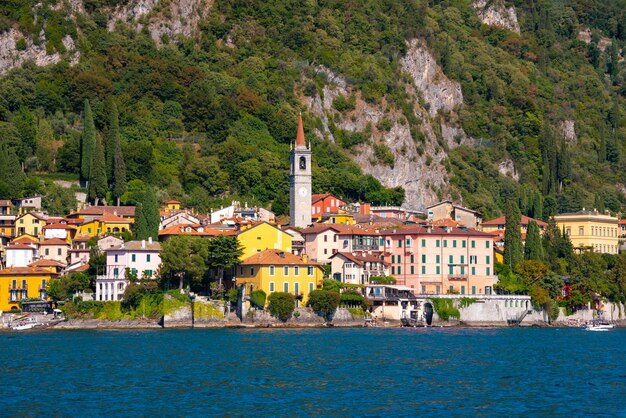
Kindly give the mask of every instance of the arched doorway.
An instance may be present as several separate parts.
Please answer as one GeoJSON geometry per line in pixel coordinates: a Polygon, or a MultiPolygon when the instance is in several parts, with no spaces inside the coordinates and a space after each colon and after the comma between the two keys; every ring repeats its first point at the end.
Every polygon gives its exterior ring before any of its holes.
{"type": "Polygon", "coordinates": [[[432,325],[433,313],[433,306],[430,302],[426,302],[424,305],[424,315],[426,322],[428,326],[432,325]]]}

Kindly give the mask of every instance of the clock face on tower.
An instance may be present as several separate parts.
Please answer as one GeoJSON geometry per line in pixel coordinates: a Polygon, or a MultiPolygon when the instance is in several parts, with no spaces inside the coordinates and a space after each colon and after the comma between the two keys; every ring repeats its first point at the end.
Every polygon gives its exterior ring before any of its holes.
{"type": "Polygon", "coordinates": [[[306,187],[300,187],[298,191],[298,192],[302,197],[306,197],[307,193],[307,191],[306,187]]]}

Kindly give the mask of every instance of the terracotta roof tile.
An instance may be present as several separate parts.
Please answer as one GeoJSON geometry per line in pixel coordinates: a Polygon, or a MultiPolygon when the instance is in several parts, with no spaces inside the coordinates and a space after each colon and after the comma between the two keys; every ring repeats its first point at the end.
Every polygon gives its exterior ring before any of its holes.
{"type": "Polygon", "coordinates": [[[65,264],[55,260],[47,259],[41,259],[36,261],[29,264],[28,267],[63,267],[67,266],[65,264]]]}
{"type": "MultiPolygon", "coordinates": [[[[523,215],[521,217],[520,225],[527,225],[531,221],[535,221],[539,227],[547,227],[548,225],[546,222],[523,215]]],[[[483,222],[481,225],[493,226],[504,225],[506,224],[506,217],[502,216],[488,221],[483,222]]]]}
{"type": "Polygon", "coordinates": [[[42,268],[36,267],[12,267],[0,271],[0,275],[4,276],[21,275],[52,275],[57,276],[58,274],[42,268]]]}
{"type": "Polygon", "coordinates": [[[40,243],[40,245],[44,246],[49,245],[69,245],[67,242],[61,239],[57,238],[50,238],[52,239],[45,240],[40,243]]]}
{"type": "Polygon", "coordinates": [[[288,252],[283,252],[282,250],[272,249],[267,249],[245,259],[240,265],[301,265],[305,266],[312,265],[317,266],[320,264],[310,261],[305,261],[300,257],[288,252]]]}

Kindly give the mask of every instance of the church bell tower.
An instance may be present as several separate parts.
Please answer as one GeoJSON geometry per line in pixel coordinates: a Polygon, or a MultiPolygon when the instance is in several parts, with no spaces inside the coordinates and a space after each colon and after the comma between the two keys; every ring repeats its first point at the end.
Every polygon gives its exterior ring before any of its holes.
{"type": "Polygon", "coordinates": [[[305,228],[311,224],[311,195],[312,185],[311,162],[311,155],[310,142],[308,148],[305,141],[302,118],[300,114],[295,144],[292,148],[290,154],[290,225],[299,228],[305,228]]]}

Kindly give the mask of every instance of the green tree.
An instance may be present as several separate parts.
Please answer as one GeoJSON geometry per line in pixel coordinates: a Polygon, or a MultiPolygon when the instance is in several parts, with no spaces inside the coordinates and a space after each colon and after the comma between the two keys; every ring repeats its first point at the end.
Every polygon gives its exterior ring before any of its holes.
{"type": "Polygon", "coordinates": [[[45,171],[55,171],[55,159],[53,143],[54,139],[54,133],[48,121],[43,117],[39,122],[37,129],[36,140],[36,150],[35,154],[38,161],[39,169],[45,171]]]}
{"type": "Polygon", "coordinates": [[[109,177],[114,198],[119,206],[121,196],[126,192],[127,187],[126,178],[126,169],[121,145],[118,112],[117,107],[113,101],[110,107],[110,116],[106,144],[106,151],[107,173],[109,177]]]}
{"type": "Polygon", "coordinates": [[[339,305],[340,299],[340,294],[336,292],[321,289],[317,290],[314,290],[310,293],[307,305],[311,307],[315,313],[322,317],[327,322],[331,322],[335,312],[339,305]]]}
{"type": "Polygon", "coordinates": [[[183,289],[185,282],[189,285],[201,282],[205,275],[208,269],[207,259],[208,257],[208,240],[198,237],[192,237],[180,235],[169,238],[162,243],[160,275],[162,281],[178,281],[179,289],[183,289]]]}
{"type": "Polygon", "coordinates": [[[140,202],[136,204],[135,211],[135,221],[133,226],[135,239],[140,240],[144,240],[149,237],[148,228],[146,217],[143,208],[143,204],[140,202]]]}
{"type": "Polygon", "coordinates": [[[96,131],[92,111],[88,100],[86,99],[84,103],[84,108],[83,131],[81,138],[81,165],[80,174],[83,181],[90,181],[92,171],[91,167],[93,162],[97,144],[96,137],[96,131]]]}
{"type": "Polygon", "coordinates": [[[148,187],[143,197],[142,202],[142,210],[146,220],[147,232],[148,237],[152,237],[154,240],[158,239],[158,234],[160,219],[160,212],[159,207],[154,189],[152,187],[148,187]]]}
{"type": "Polygon", "coordinates": [[[291,317],[295,309],[295,298],[292,294],[285,292],[273,292],[268,296],[269,304],[269,310],[272,315],[285,322],[291,317]]]}
{"type": "Polygon", "coordinates": [[[521,215],[516,201],[508,201],[506,209],[505,237],[504,242],[504,263],[513,269],[524,256],[524,252],[522,244],[520,228],[521,215]]]}
{"type": "Polygon", "coordinates": [[[96,142],[95,150],[93,154],[93,159],[91,165],[91,170],[89,178],[88,190],[89,190],[88,196],[90,201],[92,201],[97,206],[100,200],[104,201],[108,190],[106,172],[106,167],[104,151],[104,147],[101,139],[97,137],[96,142]]]}
{"type": "Polygon", "coordinates": [[[541,239],[539,227],[535,221],[530,221],[528,225],[525,244],[524,249],[524,260],[534,260],[543,261],[543,247],[541,239]]]}
{"type": "Polygon", "coordinates": [[[13,149],[8,149],[6,145],[0,146],[0,197],[7,199],[13,199],[19,197],[24,185],[25,180],[25,176],[18,158],[13,149]]]}
{"type": "Polygon", "coordinates": [[[218,282],[218,289],[219,291],[223,290],[223,283],[224,271],[232,268],[239,263],[244,250],[235,236],[227,236],[221,235],[211,239],[208,244],[208,256],[207,261],[209,266],[217,270],[218,282]]]}

